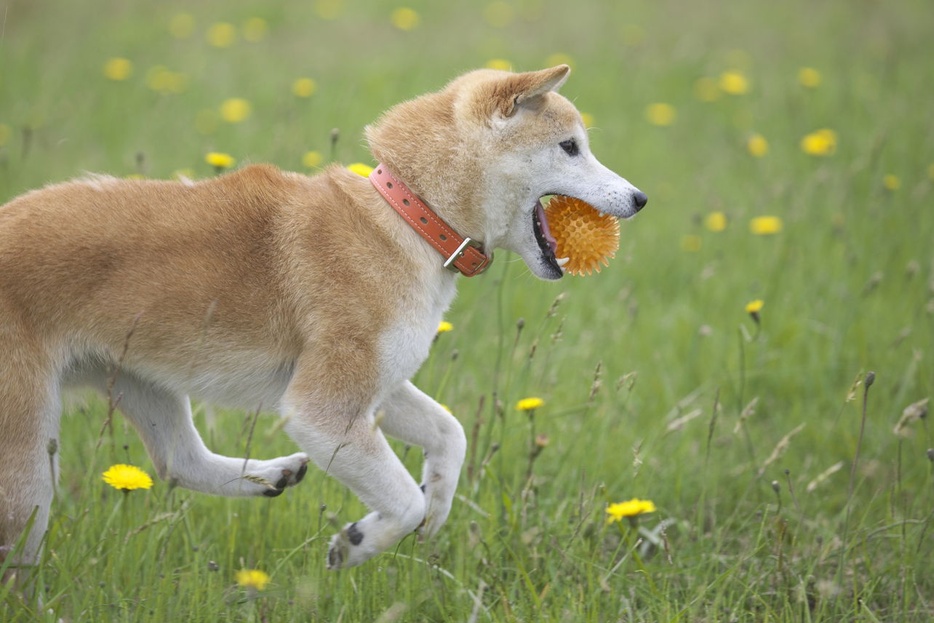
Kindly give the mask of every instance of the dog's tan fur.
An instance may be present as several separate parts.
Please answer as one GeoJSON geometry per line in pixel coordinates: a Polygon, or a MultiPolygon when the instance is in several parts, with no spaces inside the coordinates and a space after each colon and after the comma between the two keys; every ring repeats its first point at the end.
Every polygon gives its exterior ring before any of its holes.
{"type": "MultiPolygon", "coordinates": [[[[430,536],[447,518],[464,455],[465,437],[456,419],[408,382],[426,356],[438,324],[454,295],[455,274],[441,267],[442,259],[384,201],[366,179],[334,166],[313,177],[281,172],[272,166],[254,166],[198,183],[127,180],[95,176],[26,193],[0,209],[0,452],[0,557],[10,552],[34,513],[34,525],[16,561],[34,562],[46,528],[58,459],[48,448],[59,439],[60,391],[71,385],[87,385],[120,396],[119,407],[140,433],[160,476],[197,490],[224,495],[273,495],[300,481],[309,459],[349,486],[373,512],[334,536],[327,559],[332,568],[359,564],[418,527],[430,536]],[[224,458],[206,449],[190,421],[188,395],[253,410],[278,410],[287,420],[286,429],[305,453],[265,461],[224,458]],[[388,447],[383,432],[427,450],[421,488],[388,447]]],[[[616,216],[629,217],[644,203],[644,195],[597,163],[586,149],[586,135],[575,108],[555,91],[569,71],[564,66],[523,74],[483,70],[464,75],[442,90],[396,106],[366,131],[372,152],[464,236],[518,252],[540,278],[560,278],[556,265],[543,259],[531,229],[532,208],[540,195],[556,193],[575,195],[616,216]],[[572,137],[582,146],[580,160],[562,153],[557,143],[572,137]]]]}

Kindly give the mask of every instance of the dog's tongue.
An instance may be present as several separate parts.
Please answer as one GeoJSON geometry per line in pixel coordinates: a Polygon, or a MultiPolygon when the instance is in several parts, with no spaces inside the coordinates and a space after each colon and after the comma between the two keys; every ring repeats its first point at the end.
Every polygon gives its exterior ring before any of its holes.
{"type": "Polygon", "coordinates": [[[537,219],[541,226],[541,230],[542,234],[552,251],[552,253],[556,252],[557,242],[551,233],[542,203],[539,201],[535,207],[537,219]]]}

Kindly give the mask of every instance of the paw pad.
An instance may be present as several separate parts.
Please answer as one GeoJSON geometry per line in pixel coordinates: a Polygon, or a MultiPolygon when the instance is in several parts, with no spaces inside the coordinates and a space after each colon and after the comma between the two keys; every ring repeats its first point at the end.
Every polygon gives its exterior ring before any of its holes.
{"type": "Polygon", "coordinates": [[[355,546],[360,545],[364,538],[364,534],[357,528],[357,524],[355,522],[346,528],[346,533],[347,537],[351,544],[355,546]]]}

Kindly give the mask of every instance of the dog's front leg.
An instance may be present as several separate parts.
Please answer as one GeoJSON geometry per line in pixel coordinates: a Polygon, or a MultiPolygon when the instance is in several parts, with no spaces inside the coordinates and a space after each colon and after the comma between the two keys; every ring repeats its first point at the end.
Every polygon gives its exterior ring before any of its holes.
{"type": "Polygon", "coordinates": [[[379,424],[387,435],[423,448],[425,457],[422,480],[422,485],[427,505],[425,521],[420,530],[421,535],[429,537],[436,533],[447,519],[454,497],[466,451],[466,439],[463,428],[458,420],[433,399],[418,389],[410,382],[406,381],[381,404],[379,424]]]}
{"type": "Polygon", "coordinates": [[[327,403],[318,392],[304,392],[292,390],[284,403],[284,414],[288,419],[286,430],[320,468],[352,490],[371,512],[362,519],[347,525],[331,539],[327,560],[328,568],[337,569],[357,565],[390,548],[423,523],[426,510],[425,495],[393,451],[374,420],[373,405],[344,399],[327,403]]]}

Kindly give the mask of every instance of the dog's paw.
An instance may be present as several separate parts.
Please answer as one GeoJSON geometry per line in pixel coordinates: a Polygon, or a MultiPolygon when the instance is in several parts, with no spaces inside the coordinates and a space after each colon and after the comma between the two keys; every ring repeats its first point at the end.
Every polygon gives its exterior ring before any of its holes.
{"type": "Polygon", "coordinates": [[[417,529],[418,540],[423,541],[435,535],[445,523],[451,510],[452,505],[454,488],[446,485],[438,479],[420,485],[426,499],[426,514],[424,519],[417,529]]]}
{"type": "Polygon", "coordinates": [[[357,522],[346,525],[339,533],[334,535],[330,541],[327,560],[327,569],[336,570],[357,565],[370,558],[374,552],[369,552],[368,548],[362,547],[365,536],[357,522]]]}
{"type": "Polygon", "coordinates": [[[266,461],[260,461],[255,464],[248,466],[247,473],[243,474],[244,479],[261,487],[260,491],[264,496],[273,497],[281,495],[288,487],[296,485],[305,477],[308,468],[309,458],[305,453],[297,453],[290,456],[266,461]]]}
{"type": "Polygon", "coordinates": [[[424,505],[416,505],[417,519],[414,512],[411,516],[391,518],[376,512],[372,512],[359,521],[345,525],[341,531],[332,537],[329,546],[327,558],[327,568],[332,571],[358,565],[396,545],[400,539],[413,532],[421,519],[424,505]]]}

